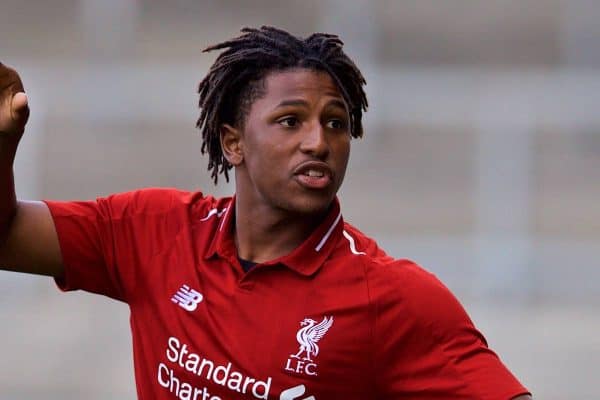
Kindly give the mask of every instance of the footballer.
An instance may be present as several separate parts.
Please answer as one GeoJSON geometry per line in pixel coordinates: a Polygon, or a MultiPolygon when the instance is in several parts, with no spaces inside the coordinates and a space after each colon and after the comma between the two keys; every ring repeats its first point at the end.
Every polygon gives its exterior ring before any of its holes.
{"type": "Polygon", "coordinates": [[[378,244],[344,219],[337,194],[345,175],[352,139],[363,136],[362,114],[368,108],[362,73],[344,51],[337,35],[316,33],[302,39],[275,27],[243,28],[241,35],[206,49],[221,52],[199,86],[200,115],[197,124],[202,136],[202,152],[208,155],[208,168],[214,181],[235,176],[235,195],[220,199],[204,193],[165,188],[148,188],[86,201],[24,201],[16,198],[12,164],[30,112],[19,75],[0,63],[0,265],[3,269],[52,276],[62,291],[81,290],[101,294],[127,304],[130,310],[136,385],[139,399],[222,400],[230,399],[311,400],[473,399],[486,400],[532,399],[528,391],[491,350],[458,301],[437,278],[411,261],[389,257],[378,244]]]}

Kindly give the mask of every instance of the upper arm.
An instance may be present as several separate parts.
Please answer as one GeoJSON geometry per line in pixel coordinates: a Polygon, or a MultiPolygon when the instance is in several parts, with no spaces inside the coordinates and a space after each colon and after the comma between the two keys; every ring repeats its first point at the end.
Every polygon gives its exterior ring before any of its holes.
{"type": "MultiPolygon", "coordinates": [[[[504,365],[493,351],[489,349],[483,336],[475,327],[462,306],[449,290],[432,275],[409,262],[399,262],[389,266],[387,273],[380,274],[378,287],[382,288],[377,307],[376,337],[376,366],[380,366],[379,376],[381,389],[390,399],[402,397],[417,398],[468,398],[508,400],[527,391],[504,365]]],[[[524,400],[528,397],[516,397],[520,400],[524,400]]]]}
{"type": "Polygon", "coordinates": [[[17,211],[12,221],[6,240],[0,247],[0,269],[59,277],[63,272],[63,264],[59,242],[53,219],[47,205],[40,201],[18,201],[17,211]]]}

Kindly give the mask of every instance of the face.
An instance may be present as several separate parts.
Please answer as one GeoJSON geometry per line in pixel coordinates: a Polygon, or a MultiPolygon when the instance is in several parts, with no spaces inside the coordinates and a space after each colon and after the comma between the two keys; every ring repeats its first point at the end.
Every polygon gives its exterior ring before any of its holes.
{"type": "Polygon", "coordinates": [[[273,72],[265,77],[265,94],[254,101],[246,117],[243,129],[227,128],[232,137],[222,136],[222,142],[225,154],[236,169],[236,190],[238,199],[253,208],[266,208],[297,214],[314,214],[324,212],[332,202],[343,180],[350,152],[350,130],[348,109],[341,94],[329,74],[305,69],[297,69],[280,72],[273,72]]]}

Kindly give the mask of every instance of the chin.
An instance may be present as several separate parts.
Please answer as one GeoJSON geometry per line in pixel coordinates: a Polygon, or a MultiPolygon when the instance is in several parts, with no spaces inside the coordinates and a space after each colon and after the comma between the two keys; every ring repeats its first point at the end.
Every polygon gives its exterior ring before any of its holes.
{"type": "Polygon", "coordinates": [[[297,196],[289,203],[287,209],[295,213],[307,216],[321,215],[327,212],[333,201],[335,196],[297,196]]]}

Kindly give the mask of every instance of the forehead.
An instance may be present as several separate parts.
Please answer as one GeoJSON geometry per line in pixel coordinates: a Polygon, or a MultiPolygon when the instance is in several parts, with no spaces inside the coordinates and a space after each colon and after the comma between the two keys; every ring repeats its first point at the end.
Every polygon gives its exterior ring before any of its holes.
{"type": "Polygon", "coordinates": [[[292,69],[283,71],[275,71],[268,74],[264,79],[265,96],[263,98],[264,100],[279,101],[287,98],[313,96],[322,97],[335,97],[343,100],[341,93],[331,76],[326,72],[307,69],[292,69]]]}

